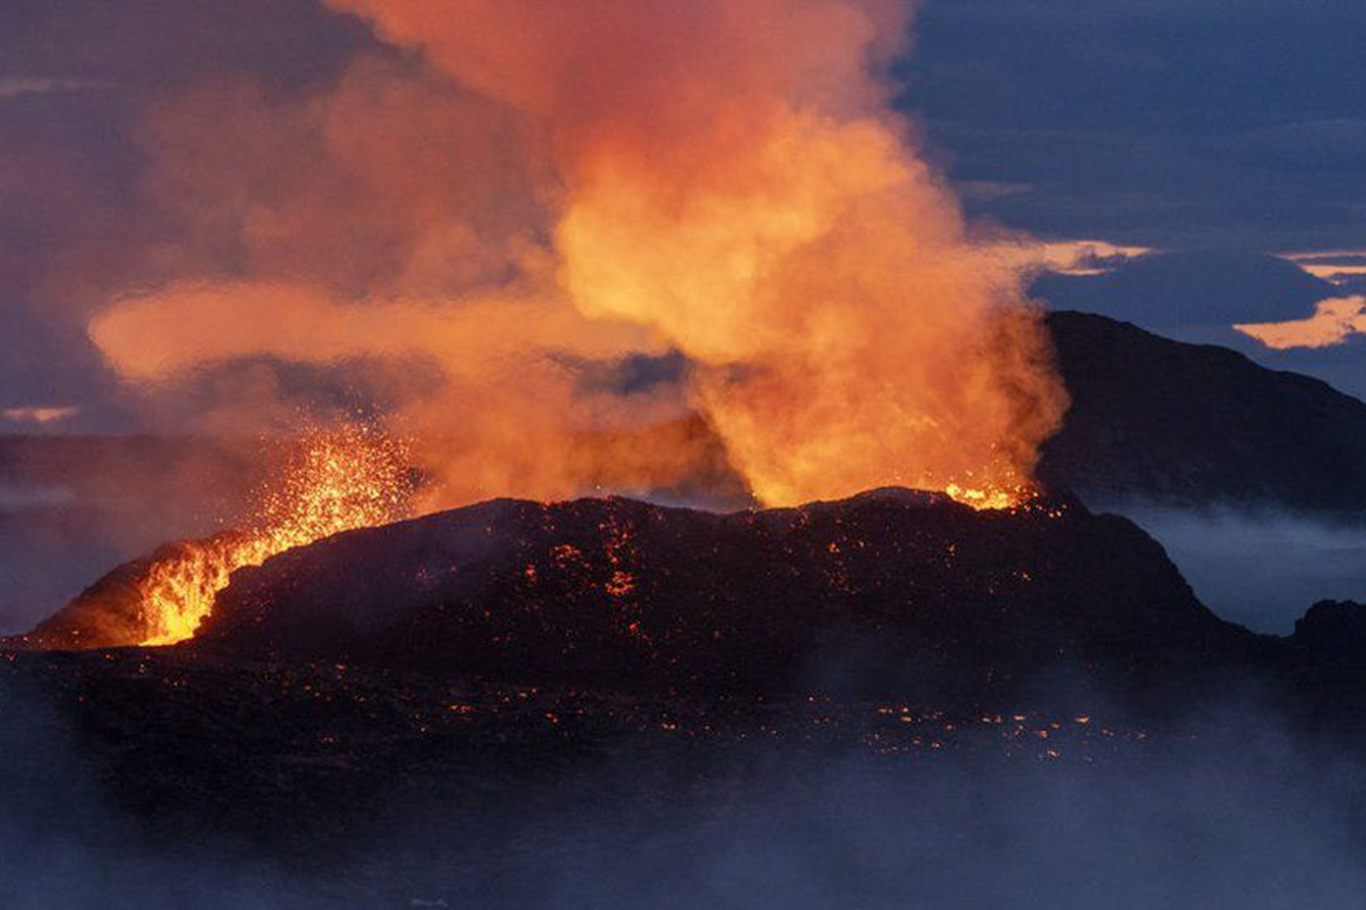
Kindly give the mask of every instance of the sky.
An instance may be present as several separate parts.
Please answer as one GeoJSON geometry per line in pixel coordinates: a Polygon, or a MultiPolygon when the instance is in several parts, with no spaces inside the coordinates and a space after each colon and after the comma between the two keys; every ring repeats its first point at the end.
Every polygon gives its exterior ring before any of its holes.
{"type": "Polygon", "coordinates": [[[1167,248],[1243,247],[1267,250],[1359,248],[1366,245],[1366,63],[1360,51],[1366,7],[1353,0],[962,0],[925,5],[918,25],[918,46],[908,65],[909,98],[921,106],[932,141],[946,148],[951,174],[995,185],[999,195],[979,200],[978,210],[1034,231],[1167,248]]]}
{"type": "MultiPolygon", "coordinates": [[[[950,179],[972,217],[1054,241],[1094,240],[1180,254],[1165,267],[1112,276],[1076,276],[1056,294],[1066,305],[1109,312],[1174,337],[1230,344],[1272,366],[1311,372],[1358,396],[1366,396],[1366,343],[1351,332],[1331,347],[1274,351],[1231,325],[1308,319],[1322,299],[1353,298],[1359,286],[1300,283],[1298,265],[1282,272],[1246,253],[1336,252],[1339,272],[1366,264],[1345,254],[1366,249],[1366,55],[1360,54],[1366,8],[1359,0],[928,0],[917,16],[913,51],[891,67],[900,106],[914,115],[926,157],[950,179]],[[1180,312],[1154,298],[1176,288],[1180,312]]],[[[358,58],[377,70],[401,72],[414,66],[412,52],[380,43],[362,20],[325,9],[313,0],[121,0],[8,0],[0,36],[0,432],[125,430],[169,424],[203,407],[203,389],[149,406],[111,371],[87,336],[89,318],[117,296],[153,288],[186,273],[230,276],[242,251],[218,241],[214,217],[239,203],[232,195],[277,192],[253,183],[252,160],[289,154],[268,144],[233,146],[221,168],[240,164],[248,179],[213,183],[189,203],[180,173],[187,147],[202,159],[217,147],[176,126],[176,103],[192,92],[220,107],[225,138],[263,110],[284,110],[341,79],[358,58]]],[[[252,369],[207,378],[209,385],[268,385],[301,399],[344,403],[352,390],[321,366],[256,364],[252,369]]],[[[366,393],[403,395],[386,377],[366,393]]]]}

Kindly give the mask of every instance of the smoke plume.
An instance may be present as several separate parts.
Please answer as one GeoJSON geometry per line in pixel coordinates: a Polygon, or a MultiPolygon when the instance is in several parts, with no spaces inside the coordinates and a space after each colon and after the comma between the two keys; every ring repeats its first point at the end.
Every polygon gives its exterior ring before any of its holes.
{"type": "Polygon", "coordinates": [[[145,142],[155,166],[148,187],[186,226],[178,280],[124,294],[91,322],[90,335],[123,377],[155,387],[182,380],[202,367],[255,358],[328,365],[373,358],[437,363],[445,381],[396,405],[389,417],[438,481],[429,506],[451,505],[488,495],[567,496],[598,485],[634,491],[678,485],[714,469],[717,447],[754,496],[769,505],[835,497],[890,483],[950,490],[976,503],[1007,503],[1030,477],[1037,445],[1055,429],[1066,406],[1036,314],[1023,299],[1015,269],[965,223],[954,198],[917,154],[908,124],[890,110],[881,71],[904,47],[910,8],[892,0],[699,0],[685,4],[612,0],[590,2],[325,0],[336,11],[361,17],[394,53],[359,56],[337,82],[282,102],[242,84],[201,87],[166,100],[146,118],[145,142]],[[614,363],[677,353],[687,363],[680,375],[624,389],[597,380],[614,363]],[[707,433],[652,430],[700,418],[707,433]]]}

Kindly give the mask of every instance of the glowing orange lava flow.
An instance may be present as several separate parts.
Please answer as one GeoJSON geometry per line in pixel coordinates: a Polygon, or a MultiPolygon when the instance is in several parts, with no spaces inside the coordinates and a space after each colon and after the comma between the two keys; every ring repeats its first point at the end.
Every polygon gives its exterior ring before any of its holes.
{"type": "Polygon", "coordinates": [[[943,490],[950,498],[979,510],[996,509],[1010,509],[1024,504],[1037,496],[1037,492],[1025,486],[976,488],[966,487],[956,483],[948,483],[943,490]]]}
{"type": "Polygon", "coordinates": [[[273,555],[346,530],[392,522],[407,516],[411,491],[405,445],[378,431],[354,426],[336,430],[310,432],[304,437],[298,453],[290,459],[281,484],[265,493],[253,529],[229,532],[188,545],[181,555],[154,564],[140,585],[148,635],[142,645],[167,645],[191,638],[236,569],[260,564],[273,555]]]}

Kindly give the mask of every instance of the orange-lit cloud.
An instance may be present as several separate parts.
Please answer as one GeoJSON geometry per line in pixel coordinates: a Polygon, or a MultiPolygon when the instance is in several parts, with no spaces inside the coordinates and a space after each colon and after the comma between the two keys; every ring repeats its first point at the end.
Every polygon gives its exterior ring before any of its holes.
{"type": "MultiPolygon", "coordinates": [[[[679,424],[684,404],[666,390],[626,398],[585,390],[576,363],[619,358],[627,354],[663,352],[652,332],[636,324],[614,320],[588,320],[560,298],[506,295],[458,302],[404,299],[337,300],[319,286],[273,282],[175,285],[151,294],[126,298],[92,321],[89,334],[122,376],[138,382],[174,382],[200,368],[264,356],[290,362],[342,366],[357,358],[393,358],[396,370],[407,369],[413,358],[430,359],[443,371],[441,388],[389,415],[391,427],[413,441],[413,452],[437,479],[425,495],[427,509],[503,495],[556,499],[601,486],[636,493],[684,482],[693,472],[718,472],[715,442],[696,426],[679,424]]],[[[236,387],[243,408],[260,408],[260,394],[236,387]]],[[[244,416],[229,406],[227,420],[244,416]]]]}
{"type": "Polygon", "coordinates": [[[23,406],[7,408],[0,410],[0,417],[12,422],[44,425],[64,421],[76,416],[81,410],[76,406],[23,406]]]}
{"type": "Polygon", "coordinates": [[[632,323],[595,320],[590,332],[583,317],[572,308],[546,301],[512,296],[462,301],[459,307],[436,301],[390,299],[351,303],[336,300],[316,286],[275,282],[233,282],[175,285],[152,294],[126,298],[91,321],[89,334],[120,374],[132,380],[156,380],[215,363],[260,356],[322,365],[364,356],[397,357],[416,355],[435,357],[453,376],[484,375],[498,364],[526,355],[564,354],[588,358],[607,358],[652,348],[651,333],[632,323]]]}
{"type": "Polygon", "coordinates": [[[478,491],[567,494],[612,473],[603,459],[622,459],[645,484],[654,458],[665,483],[686,472],[680,461],[717,444],[759,499],[776,504],[843,495],[887,483],[1005,489],[1028,479],[1039,443],[1056,428],[1066,403],[1037,314],[1022,298],[1019,260],[1001,254],[1002,238],[973,236],[949,190],[920,159],[877,76],[907,35],[908,5],[890,0],[694,0],[690,2],[498,0],[328,0],[328,6],[363,17],[381,39],[416,53],[402,64],[359,59],[339,84],[311,98],[280,104],[238,84],[186,93],[148,119],[147,141],[159,164],[150,185],[199,240],[183,264],[197,279],[124,296],[90,324],[92,337],[123,376],[142,381],[185,375],[201,365],[257,356],[316,363],[419,354],[441,365],[448,387],[392,416],[395,423],[430,443],[424,449],[453,501],[478,491]],[[690,368],[674,390],[613,396],[584,381],[584,364],[672,349],[685,355],[690,368]],[[682,417],[697,413],[712,443],[660,448],[581,447],[585,432],[613,438],[682,417]]]}
{"type": "Polygon", "coordinates": [[[1330,250],[1281,253],[1280,256],[1293,262],[1307,273],[1325,280],[1339,282],[1343,279],[1366,275],[1366,250],[1330,250]]]}
{"type": "Polygon", "coordinates": [[[1326,348],[1342,343],[1355,334],[1366,333],[1366,297],[1354,296],[1319,301],[1314,315],[1305,319],[1271,323],[1236,324],[1234,328],[1260,342],[1268,348],[1280,350],[1295,348],[1326,348]]]}
{"type": "Polygon", "coordinates": [[[1013,237],[994,243],[991,248],[992,253],[1004,263],[1026,274],[1032,274],[1042,271],[1078,276],[1105,274],[1123,262],[1151,254],[1155,250],[1145,247],[1119,245],[1100,240],[1038,241],[1028,237],[1013,237]]]}

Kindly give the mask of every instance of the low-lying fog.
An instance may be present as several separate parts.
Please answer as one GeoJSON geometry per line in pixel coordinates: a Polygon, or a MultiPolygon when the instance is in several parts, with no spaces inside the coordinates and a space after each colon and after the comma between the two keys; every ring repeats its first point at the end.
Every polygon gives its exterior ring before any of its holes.
{"type": "Polygon", "coordinates": [[[1107,505],[1102,508],[1130,517],[1161,543],[1201,600],[1221,617],[1264,633],[1291,634],[1295,622],[1315,601],[1325,599],[1366,601],[1366,515],[1355,521],[1264,511],[1250,511],[1225,508],[1189,509],[1132,503],[1107,505]]]}
{"type": "Polygon", "coordinates": [[[1092,765],[1042,763],[1034,759],[973,761],[957,753],[932,760],[879,759],[857,748],[830,753],[761,746],[720,751],[704,773],[682,753],[600,755],[564,772],[514,784],[473,770],[461,788],[488,795],[452,806],[441,800],[391,806],[393,819],[372,832],[335,832],[313,845],[288,835],[278,843],[254,843],[167,821],[149,826],[116,807],[96,783],[101,757],[88,752],[39,694],[0,682],[0,776],[9,792],[0,803],[0,893],[5,907],[204,907],[842,907],[1150,907],[1333,908],[1359,905],[1366,883],[1361,851],[1366,777],[1357,758],[1312,750],[1285,733],[1274,713],[1245,702],[1214,705],[1198,739],[1092,765]]]}

